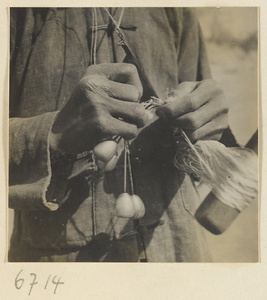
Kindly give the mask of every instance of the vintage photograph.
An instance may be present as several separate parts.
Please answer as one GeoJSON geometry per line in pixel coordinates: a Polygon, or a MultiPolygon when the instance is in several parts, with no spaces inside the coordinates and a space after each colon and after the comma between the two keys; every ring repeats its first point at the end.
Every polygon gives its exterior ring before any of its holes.
{"type": "Polygon", "coordinates": [[[258,63],[258,7],[189,8],[185,7],[87,7],[76,8],[55,7],[10,7],[9,113],[9,183],[8,262],[259,262],[258,147],[259,68],[258,63]]]}

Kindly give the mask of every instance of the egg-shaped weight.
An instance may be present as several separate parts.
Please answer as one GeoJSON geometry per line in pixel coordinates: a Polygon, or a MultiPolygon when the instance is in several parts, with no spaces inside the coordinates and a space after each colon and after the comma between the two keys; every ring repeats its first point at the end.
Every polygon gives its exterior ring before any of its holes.
{"type": "Polygon", "coordinates": [[[108,163],[109,162],[105,162],[98,159],[96,159],[96,164],[99,169],[104,170],[108,163]]]}
{"type": "Polygon", "coordinates": [[[106,162],[102,161],[98,159],[96,159],[96,164],[98,167],[100,169],[106,172],[111,172],[115,168],[118,161],[119,157],[116,153],[111,159],[110,161],[106,162]]]}
{"type": "Polygon", "coordinates": [[[138,219],[143,217],[145,213],[145,207],[143,202],[140,197],[134,194],[135,195],[131,195],[133,204],[134,204],[135,212],[134,216],[133,217],[133,218],[138,219]]]}
{"type": "Polygon", "coordinates": [[[116,154],[118,145],[117,145],[116,141],[112,140],[108,140],[98,144],[94,147],[93,152],[96,158],[104,162],[107,162],[111,160],[115,154],[116,154]]]}
{"type": "Polygon", "coordinates": [[[132,197],[132,196],[127,193],[123,193],[119,195],[120,196],[116,199],[115,210],[116,216],[123,218],[132,218],[135,214],[136,212],[132,197]]]}
{"type": "Polygon", "coordinates": [[[117,153],[116,153],[109,162],[108,161],[103,169],[105,172],[110,172],[116,167],[119,157],[117,153]]]}

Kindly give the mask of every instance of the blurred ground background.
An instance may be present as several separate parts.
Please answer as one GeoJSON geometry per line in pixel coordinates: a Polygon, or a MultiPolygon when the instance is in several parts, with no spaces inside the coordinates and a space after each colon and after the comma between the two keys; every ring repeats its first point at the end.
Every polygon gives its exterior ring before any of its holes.
{"type": "MultiPolygon", "coordinates": [[[[197,8],[197,12],[204,36],[206,40],[206,45],[213,77],[217,81],[221,84],[230,108],[229,115],[229,122],[237,141],[244,146],[257,129],[258,116],[258,70],[257,66],[258,62],[257,43],[257,8],[242,8],[197,8]]],[[[258,261],[258,206],[256,199],[252,205],[242,212],[228,230],[220,236],[215,236],[207,232],[207,236],[214,262],[254,262],[258,261]]]]}
{"type": "MultiPolygon", "coordinates": [[[[239,143],[245,145],[249,139],[257,129],[257,97],[258,99],[257,88],[258,83],[257,74],[257,8],[242,8],[197,8],[197,12],[206,42],[213,78],[219,82],[223,88],[225,95],[230,107],[230,115],[229,119],[230,125],[239,143]]],[[[242,213],[225,233],[219,236],[215,236],[207,232],[208,242],[210,246],[214,262],[254,262],[258,261],[258,209],[257,200],[242,213]]],[[[13,224],[13,215],[11,210],[9,216],[9,231],[11,231],[13,224]]]]}

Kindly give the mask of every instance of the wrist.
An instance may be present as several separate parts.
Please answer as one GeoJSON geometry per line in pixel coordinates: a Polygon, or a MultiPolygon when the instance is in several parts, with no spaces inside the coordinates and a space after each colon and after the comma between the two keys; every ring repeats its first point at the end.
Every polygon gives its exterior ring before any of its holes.
{"type": "Polygon", "coordinates": [[[49,145],[51,162],[52,164],[60,160],[63,160],[67,162],[71,162],[71,161],[75,160],[76,156],[72,155],[64,150],[60,146],[60,134],[57,134],[50,132],[49,141],[49,145]]]}

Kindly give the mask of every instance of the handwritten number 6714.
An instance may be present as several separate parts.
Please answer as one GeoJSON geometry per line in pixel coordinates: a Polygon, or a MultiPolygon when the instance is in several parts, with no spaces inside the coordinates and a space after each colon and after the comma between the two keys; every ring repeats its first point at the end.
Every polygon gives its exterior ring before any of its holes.
{"type": "MultiPolygon", "coordinates": [[[[23,269],[21,269],[19,273],[17,275],[15,279],[15,288],[19,290],[21,289],[24,284],[25,280],[25,279],[20,277],[20,276],[23,271],[23,269]]],[[[57,275],[56,275],[52,278],[51,282],[55,285],[54,292],[55,295],[59,284],[64,284],[63,280],[62,282],[60,276],[57,280],[57,275]]],[[[32,282],[30,284],[29,282],[30,288],[28,295],[30,295],[32,291],[33,287],[33,286],[38,284],[37,277],[38,276],[34,273],[30,273],[30,277],[31,275],[33,278],[32,282]]],[[[52,275],[50,274],[47,279],[44,289],[47,289],[50,279],[52,275]]]]}

